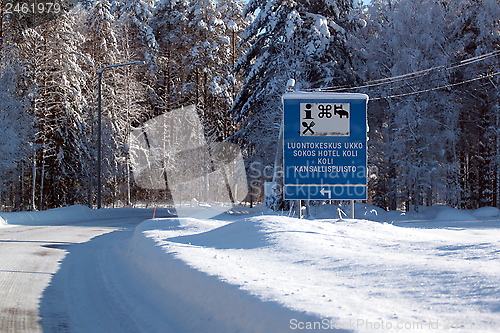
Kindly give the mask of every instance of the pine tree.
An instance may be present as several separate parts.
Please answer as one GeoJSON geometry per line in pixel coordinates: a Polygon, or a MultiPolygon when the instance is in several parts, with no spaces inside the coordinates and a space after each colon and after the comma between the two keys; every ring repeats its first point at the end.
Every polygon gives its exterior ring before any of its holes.
{"type": "Polygon", "coordinates": [[[142,60],[150,64],[158,48],[158,44],[154,32],[150,25],[150,21],[153,15],[153,1],[134,0],[124,4],[120,9],[120,14],[121,38],[125,43],[123,46],[128,50],[126,55],[127,59],[142,60]]]}
{"type": "Polygon", "coordinates": [[[13,64],[4,63],[0,70],[0,99],[1,103],[0,124],[0,139],[2,143],[0,147],[0,173],[2,181],[0,183],[0,204],[5,203],[12,207],[29,209],[28,204],[23,196],[25,169],[29,174],[29,167],[27,158],[31,152],[29,149],[32,132],[29,119],[26,115],[27,104],[25,99],[18,92],[19,87],[15,79],[19,77],[19,67],[11,67],[13,64]],[[21,194],[20,196],[16,195],[17,200],[9,202],[3,199],[3,193],[9,190],[13,193],[21,194]]]}
{"type": "Polygon", "coordinates": [[[112,189],[113,201],[121,201],[131,204],[133,188],[132,175],[128,148],[128,141],[132,126],[141,123],[144,119],[148,119],[152,116],[156,101],[154,90],[155,80],[155,61],[158,45],[153,29],[150,25],[153,14],[153,2],[149,1],[136,0],[124,3],[117,10],[120,18],[114,26],[118,43],[120,47],[116,56],[119,63],[126,63],[134,61],[142,61],[144,65],[123,68],[106,75],[113,75],[114,84],[114,106],[123,112],[116,113],[111,121],[115,124],[115,133],[113,137],[115,146],[116,172],[115,172],[112,189]]]}
{"type": "MultiPolygon", "coordinates": [[[[249,25],[249,20],[244,18],[243,15],[244,3],[239,0],[221,0],[217,2],[217,9],[221,14],[221,19],[224,23],[224,34],[221,38],[225,46],[222,50],[221,55],[222,61],[232,69],[233,69],[238,59],[243,56],[246,50],[243,46],[242,39],[241,37],[245,29],[249,25]]],[[[237,92],[241,87],[241,78],[233,74],[235,82],[231,87],[231,98],[234,102],[237,92]]]]}
{"type": "Polygon", "coordinates": [[[242,6],[238,1],[228,0],[216,2],[207,0],[198,0],[194,1],[164,1],[157,6],[151,25],[154,29],[159,46],[159,51],[155,61],[158,66],[156,93],[160,110],[168,111],[183,105],[196,104],[206,126],[208,136],[218,140],[227,136],[232,127],[231,122],[225,114],[232,104],[237,81],[231,72],[233,63],[239,55],[235,46],[244,25],[240,10],[242,6]]]}
{"type": "Polygon", "coordinates": [[[105,66],[116,63],[116,58],[118,53],[117,40],[113,25],[115,20],[114,16],[111,12],[111,3],[107,0],[97,0],[91,4],[91,6],[86,17],[85,28],[85,34],[87,37],[85,41],[84,48],[92,58],[94,62],[94,69],[96,70],[105,66]]]}
{"type": "MultiPolygon", "coordinates": [[[[102,186],[104,204],[114,204],[120,201],[129,204],[131,200],[131,190],[130,169],[127,148],[127,142],[131,124],[141,118],[144,111],[138,104],[146,104],[145,89],[140,81],[147,83],[147,70],[142,70],[140,76],[136,66],[106,69],[102,74],[102,101],[101,105],[102,117],[102,139],[101,143],[102,151],[102,186]]],[[[132,2],[120,8],[122,15],[121,20],[115,23],[115,14],[112,5],[106,0],[100,0],[93,3],[90,8],[83,29],[86,29],[88,38],[83,47],[92,61],[92,66],[88,69],[91,73],[89,85],[93,87],[93,102],[92,109],[94,133],[97,132],[96,112],[97,108],[95,96],[97,88],[97,73],[98,69],[111,65],[141,60],[152,57],[155,46],[154,37],[151,30],[147,25],[151,8],[145,2],[132,2]],[[137,38],[132,38],[131,34],[137,34],[137,38]]],[[[96,141],[93,147],[97,147],[96,141]]]]}
{"type": "Polygon", "coordinates": [[[285,85],[289,78],[295,78],[298,89],[318,88],[327,86],[353,84],[355,80],[355,75],[352,70],[350,55],[346,45],[346,33],[355,27],[350,18],[350,13],[353,7],[352,1],[312,1],[300,0],[284,1],[278,0],[274,1],[250,0],[244,11],[244,16],[257,15],[245,31],[242,42],[250,44],[247,53],[237,61],[235,69],[245,77],[245,82],[233,105],[232,112],[241,129],[232,138],[243,145],[249,162],[256,162],[262,164],[256,168],[262,169],[267,165],[273,165],[281,121],[281,97],[285,90],[285,85]]]}
{"type": "Polygon", "coordinates": [[[30,202],[31,176],[32,165],[30,158],[34,152],[32,142],[34,134],[31,114],[27,112],[29,108],[29,97],[32,91],[28,85],[22,57],[22,32],[16,25],[9,21],[7,16],[2,16],[0,43],[0,101],[1,106],[0,135],[3,143],[0,149],[0,207],[9,210],[24,210],[33,208],[30,202]]]}
{"type": "Polygon", "coordinates": [[[233,47],[238,31],[238,16],[232,17],[222,16],[229,14],[238,15],[235,11],[236,3],[227,1],[217,4],[211,0],[197,0],[192,2],[188,14],[188,21],[187,30],[191,38],[188,43],[187,53],[183,56],[183,63],[186,64],[187,80],[184,86],[184,96],[192,96],[190,100],[194,100],[202,117],[207,137],[210,141],[220,141],[228,137],[231,132],[233,125],[227,114],[233,102],[233,97],[232,93],[236,83],[236,79],[232,73],[232,65],[234,65],[235,51],[233,47]]]}

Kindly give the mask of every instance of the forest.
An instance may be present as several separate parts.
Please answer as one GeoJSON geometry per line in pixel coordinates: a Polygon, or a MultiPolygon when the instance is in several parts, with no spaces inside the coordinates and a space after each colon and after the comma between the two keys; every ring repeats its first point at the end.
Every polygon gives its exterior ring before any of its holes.
{"type": "Polygon", "coordinates": [[[102,156],[103,202],[106,207],[170,201],[169,191],[140,188],[134,181],[131,168],[128,139],[131,132],[149,120],[183,106],[195,105],[208,142],[237,142],[243,154],[247,171],[250,202],[262,200],[263,183],[273,178],[282,116],[281,96],[285,93],[288,79],[296,79],[295,89],[305,91],[356,92],[369,94],[368,115],[369,128],[368,155],[369,202],[386,209],[416,210],[421,205],[446,204],[458,208],[471,209],[487,206],[500,207],[500,0],[373,0],[368,4],[355,0],[102,0],[62,3],[60,12],[28,18],[12,8],[21,1],[2,0],[0,7],[0,203],[2,211],[39,210],[77,204],[96,207],[98,70],[110,65],[137,62],[133,65],[110,68],[102,73],[102,156]]]}

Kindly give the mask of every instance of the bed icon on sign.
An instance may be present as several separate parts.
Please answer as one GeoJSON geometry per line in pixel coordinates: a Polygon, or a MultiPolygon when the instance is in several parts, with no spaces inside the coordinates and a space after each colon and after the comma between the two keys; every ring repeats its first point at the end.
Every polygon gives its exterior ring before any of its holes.
{"type": "Polygon", "coordinates": [[[300,132],[301,136],[350,136],[350,103],[300,103],[300,115],[301,119],[300,124],[301,125],[300,132]]]}

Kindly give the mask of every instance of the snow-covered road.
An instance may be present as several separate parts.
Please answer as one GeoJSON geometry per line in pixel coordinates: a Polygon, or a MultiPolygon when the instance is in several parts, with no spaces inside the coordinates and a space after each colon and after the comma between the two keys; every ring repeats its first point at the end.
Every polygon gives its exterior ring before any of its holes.
{"type": "Polygon", "coordinates": [[[57,271],[58,261],[64,257],[64,252],[58,249],[46,247],[48,245],[66,246],[68,241],[82,241],[84,237],[63,237],[69,235],[61,235],[59,227],[40,227],[21,226],[0,229],[0,332],[40,332],[38,302],[45,288],[49,283],[53,274],[57,271]]]}
{"type": "MultiPolygon", "coordinates": [[[[126,210],[91,211],[83,207],[74,206],[45,212],[27,213],[1,213],[0,218],[0,332],[16,333],[21,332],[121,333],[154,332],[168,333],[233,332],[289,332],[289,318],[297,318],[303,321],[311,321],[315,318],[282,306],[275,302],[264,301],[241,290],[237,287],[194,269],[187,264],[166,253],[154,241],[143,234],[143,230],[152,224],[143,222],[151,217],[152,211],[126,210]]],[[[210,229],[220,225],[220,221],[206,221],[201,224],[210,229]]],[[[168,210],[156,215],[169,216],[168,210]]],[[[184,228],[173,226],[183,232],[184,228]]]]}
{"type": "Polygon", "coordinates": [[[128,275],[129,267],[124,267],[121,255],[138,224],[151,216],[151,211],[141,210],[95,213],[83,207],[72,207],[48,212],[32,213],[2,214],[2,218],[19,225],[0,225],[0,332],[140,332],[147,329],[151,326],[138,320],[148,317],[143,313],[153,313],[154,309],[141,310],[150,305],[142,296],[128,275]],[[142,311],[135,319],[133,314],[142,311]],[[133,300],[133,306],[126,302],[133,300]],[[135,293],[132,298],[128,293],[135,293]]]}
{"type": "Polygon", "coordinates": [[[123,256],[128,249],[127,245],[133,233],[129,228],[106,233],[92,239],[86,243],[76,244],[68,248],[69,252],[62,262],[60,269],[54,276],[50,284],[43,294],[40,306],[41,321],[44,332],[176,332],[173,320],[161,312],[161,308],[157,307],[149,293],[144,293],[141,286],[131,274],[131,267],[123,256]]]}
{"type": "MultiPolygon", "coordinates": [[[[64,331],[65,321],[64,312],[51,308],[51,301],[60,304],[79,298],[77,303],[90,299],[81,296],[98,290],[85,288],[93,286],[96,278],[103,278],[96,274],[103,262],[100,258],[102,247],[91,245],[100,241],[120,239],[120,235],[128,230],[130,234],[135,226],[143,220],[144,216],[125,219],[94,221],[77,225],[54,226],[42,225],[35,226],[23,225],[0,228],[0,332],[42,332],[42,326],[50,329],[43,331],[64,331]],[[91,243],[85,243],[97,236],[102,236],[91,243]],[[58,271],[61,261],[63,270],[58,271]]],[[[82,306],[75,311],[71,311],[72,315],[86,317],[88,313],[80,313],[78,309],[85,311],[82,306]]],[[[104,298],[103,292],[100,298],[104,298]]]]}

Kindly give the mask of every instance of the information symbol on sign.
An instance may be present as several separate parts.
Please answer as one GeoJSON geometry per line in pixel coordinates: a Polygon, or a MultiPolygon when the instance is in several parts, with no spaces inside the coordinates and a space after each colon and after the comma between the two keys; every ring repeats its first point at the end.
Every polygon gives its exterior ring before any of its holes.
{"type": "Polygon", "coordinates": [[[302,119],[313,119],[312,116],[312,112],[311,107],[312,109],[312,104],[306,104],[305,107],[304,114],[305,112],[305,117],[302,119]]]}
{"type": "Polygon", "coordinates": [[[300,103],[300,126],[301,124],[300,133],[301,136],[350,136],[350,103],[300,103]],[[321,121],[314,122],[316,119],[321,121]]]}

